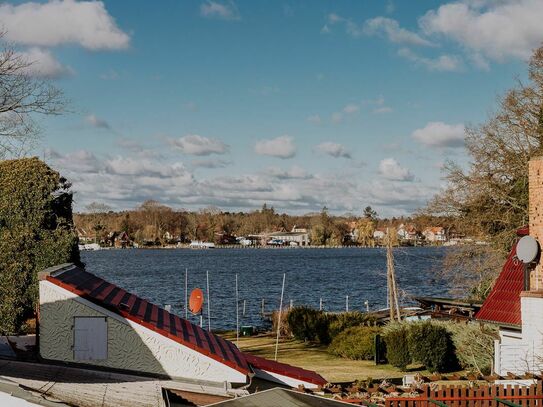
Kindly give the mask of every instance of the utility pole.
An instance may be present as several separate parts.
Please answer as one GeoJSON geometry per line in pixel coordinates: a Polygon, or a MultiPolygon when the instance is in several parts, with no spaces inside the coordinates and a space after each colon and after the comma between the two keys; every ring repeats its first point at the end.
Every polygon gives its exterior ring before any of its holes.
{"type": "Polygon", "coordinates": [[[395,273],[393,253],[392,244],[392,238],[391,234],[394,229],[387,228],[387,283],[389,308],[389,312],[390,322],[395,320],[400,321],[401,319],[399,306],[396,280],[395,273]]]}

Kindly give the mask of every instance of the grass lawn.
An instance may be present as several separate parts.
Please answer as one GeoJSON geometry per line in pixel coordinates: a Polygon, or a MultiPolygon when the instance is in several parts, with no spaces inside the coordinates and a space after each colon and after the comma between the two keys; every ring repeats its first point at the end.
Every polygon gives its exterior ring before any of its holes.
{"type": "MultiPolygon", "coordinates": [[[[373,361],[360,361],[340,358],[327,353],[326,347],[309,344],[292,339],[281,339],[279,343],[278,361],[315,371],[331,382],[353,381],[357,379],[366,379],[370,377],[374,379],[392,378],[401,378],[405,373],[389,365],[375,365],[373,361]]],[[[239,348],[243,351],[273,360],[275,349],[275,336],[270,334],[247,337],[240,337],[239,348]]],[[[236,339],[234,331],[221,335],[225,338],[235,343],[236,339]]]]}

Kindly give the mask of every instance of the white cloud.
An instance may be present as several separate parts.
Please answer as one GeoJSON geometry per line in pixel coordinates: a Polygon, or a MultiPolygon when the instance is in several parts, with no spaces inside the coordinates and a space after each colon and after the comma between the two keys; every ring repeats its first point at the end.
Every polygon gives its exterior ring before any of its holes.
{"type": "Polygon", "coordinates": [[[331,142],[323,142],[315,147],[316,150],[320,152],[331,156],[335,158],[344,158],[351,159],[352,157],[351,153],[342,145],[337,143],[331,142]]]}
{"type": "Polygon", "coordinates": [[[19,52],[19,55],[30,64],[26,70],[30,75],[35,76],[49,78],[58,78],[72,75],[74,72],[71,67],[64,66],[57,60],[55,58],[49,50],[45,50],[37,47],[32,47],[27,50],[19,52]]]}
{"type": "Polygon", "coordinates": [[[92,114],[85,116],[85,122],[91,126],[97,128],[107,129],[111,129],[111,127],[109,123],[103,119],[100,118],[93,114],[92,114]]]}
{"type": "Polygon", "coordinates": [[[84,150],[75,151],[64,155],[54,150],[51,149],[46,152],[45,156],[54,160],[60,167],[69,171],[92,174],[90,173],[98,173],[102,167],[102,165],[96,156],[91,152],[84,150]]]}
{"type": "Polygon", "coordinates": [[[306,170],[298,166],[295,165],[290,168],[291,169],[285,170],[278,167],[269,167],[263,171],[263,175],[270,176],[281,180],[294,179],[308,179],[312,177],[306,170]]]}
{"type": "Polygon", "coordinates": [[[463,68],[463,63],[462,59],[458,56],[445,54],[441,55],[436,58],[432,58],[422,57],[416,54],[408,48],[402,48],[398,51],[398,55],[426,68],[431,71],[461,71],[463,68]]]}
{"type": "Polygon", "coordinates": [[[200,9],[200,13],[203,17],[234,21],[241,19],[238,9],[234,2],[232,1],[225,3],[221,3],[213,1],[207,1],[201,5],[200,9]]]}
{"type": "Polygon", "coordinates": [[[355,113],[359,111],[359,106],[351,103],[351,104],[346,105],[343,109],[343,112],[347,114],[351,114],[355,113]]]}
{"type": "Polygon", "coordinates": [[[76,44],[92,50],[104,50],[123,49],[129,47],[130,37],[117,26],[113,18],[107,11],[103,2],[99,1],[84,1],[78,2],[71,0],[52,0],[44,4],[32,2],[24,3],[16,6],[6,3],[0,5],[0,24],[6,32],[5,38],[10,41],[19,44],[35,46],[56,46],[66,44],[76,44]]]}
{"type": "Polygon", "coordinates": [[[116,71],[112,69],[109,70],[99,75],[99,78],[103,80],[116,80],[120,78],[120,74],[116,71]]]}
{"type": "Polygon", "coordinates": [[[379,164],[379,173],[385,178],[392,181],[413,181],[414,177],[408,168],[403,167],[393,158],[384,158],[379,164]]]}
{"type": "Polygon", "coordinates": [[[389,214],[399,215],[411,213],[433,195],[436,191],[430,187],[417,183],[404,184],[384,179],[367,183],[367,177],[359,177],[360,169],[339,173],[323,170],[322,174],[309,172],[297,166],[284,169],[273,167],[240,176],[224,175],[215,176],[209,172],[202,172],[198,178],[173,157],[134,151],[130,154],[115,157],[99,156],[84,150],[64,154],[51,150],[46,155],[47,161],[73,184],[75,210],[81,210],[92,201],[102,201],[116,209],[133,208],[148,199],[154,199],[172,207],[196,209],[211,205],[237,210],[251,210],[262,207],[265,202],[282,211],[293,213],[317,212],[325,205],[337,214],[357,210],[360,205],[360,197],[385,216],[389,214]]]}
{"type": "Polygon", "coordinates": [[[320,115],[316,114],[317,115],[314,115],[307,117],[307,121],[310,123],[314,124],[319,125],[322,123],[322,119],[321,119],[320,115]]]}
{"type": "Polygon", "coordinates": [[[464,146],[465,130],[464,125],[460,124],[451,125],[441,122],[429,122],[425,127],[415,130],[412,134],[413,139],[426,146],[437,148],[445,148],[443,147],[456,148],[464,146]]]}
{"type": "Polygon", "coordinates": [[[375,107],[372,112],[375,114],[383,114],[392,112],[393,110],[392,108],[386,105],[384,97],[381,95],[375,100],[370,100],[369,102],[370,104],[375,106],[375,107]]]}
{"type": "Polygon", "coordinates": [[[525,59],[530,56],[532,50],[540,45],[543,37],[543,0],[513,0],[487,1],[472,1],[452,2],[442,5],[436,10],[429,11],[419,20],[419,24],[427,35],[440,35],[456,42],[465,48],[470,53],[479,54],[494,60],[501,61],[509,57],[525,59]]]}
{"type": "Polygon", "coordinates": [[[432,46],[433,43],[423,38],[418,34],[400,27],[398,22],[396,20],[384,17],[377,17],[366,21],[365,21],[363,29],[367,35],[379,35],[384,36],[391,42],[399,44],[415,45],[420,46],[432,46]]]}
{"type": "Polygon", "coordinates": [[[388,1],[386,6],[385,9],[386,13],[390,14],[394,12],[395,10],[395,5],[392,1],[388,1]]]}
{"type": "Polygon", "coordinates": [[[232,165],[232,162],[230,161],[214,158],[210,158],[208,159],[199,159],[193,160],[189,163],[195,168],[205,168],[209,169],[224,168],[228,166],[232,165]]]}
{"type": "Polygon", "coordinates": [[[334,124],[338,124],[342,122],[343,120],[343,114],[340,112],[335,112],[331,114],[331,119],[334,124]]]}
{"type": "Polygon", "coordinates": [[[353,37],[357,38],[364,35],[369,36],[378,35],[386,37],[391,42],[401,44],[424,46],[431,46],[435,44],[416,33],[400,27],[397,21],[393,19],[385,17],[378,17],[371,19],[365,21],[363,25],[358,25],[351,20],[338,15],[334,13],[327,15],[327,24],[321,30],[322,33],[330,33],[330,26],[339,24],[343,24],[347,33],[353,37]]]}
{"type": "Polygon", "coordinates": [[[214,154],[224,154],[229,150],[229,146],[219,140],[198,135],[187,135],[171,141],[173,145],[183,152],[184,154],[200,156],[204,156],[214,154]]]}
{"type": "Polygon", "coordinates": [[[183,164],[181,163],[166,164],[155,160],[155,161],[139,157],[129,157],[117,156],[117,157],[110,159],[105,162],[105,171],[111,174],[122,175],[156,177],[164,177],[187,176],[187,172],[183,164]]]}
{"type": "Polygon", "coordinates": [[[382,106],[375,108],[373,111],[373,113],[380,114],[389,113],[393,111],[393,110],[391,107],[387,106],[382,106]]]}
{"type": "Polygon", "coordinates": [[[293,138],[287,135],[283,135],[273,139],[261,140],[256,142],[254,150],[257,154],[271,156],[286,159],[294,157],[296,154],[296,147],[293,138]]]}

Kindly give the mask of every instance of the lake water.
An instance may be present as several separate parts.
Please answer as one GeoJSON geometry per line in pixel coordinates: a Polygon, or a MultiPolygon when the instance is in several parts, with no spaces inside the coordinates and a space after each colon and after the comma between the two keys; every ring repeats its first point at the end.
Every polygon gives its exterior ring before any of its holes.
{"type": "MultiPolygon", "coordinates": [[[[89,271],[159,305],[170,304],[174,313],[184,316],[184,291],[185,269],[188,269],[188,281],[189,291],[197,287],[206,289],[206,270],[210,277],[211,321],[212,329],[236,329],[235,275],[238,275],[240,310],[240,324],[260,326],[262,322],[260,316],[261,302],[264,298],[266,311],[279,308],[283,272],[286,273],[284,304],[307,305],[318,308],[321,297],[325,311],[345,311],[347,295],[350,310],[365,310],[364,301],[368,301],[371,310],[386,307],[386,254],[384,249],[343,248],[339,249],[217,249],[203,250],[175,249],[139,250],[135,249],[82,252],[82,259],[89,271]],[[245,316],[242,315],[245,300],[245,316]]],[[[402,295],[402,304],[413,304],[409,296],[446,296],[449,288],[439,276],[440,267],[446,248],[421,248],[399,248],[394,251],[397,279],[402,295]]],[[[199,317],[191,316],[192,322],[197,322],[199,317]]]]}

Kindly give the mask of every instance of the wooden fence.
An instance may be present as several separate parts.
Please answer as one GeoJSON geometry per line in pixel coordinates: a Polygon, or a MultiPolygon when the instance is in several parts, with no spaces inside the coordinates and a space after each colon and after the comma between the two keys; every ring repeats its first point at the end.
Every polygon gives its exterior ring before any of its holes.
{"type": "Polygon", "coordinates": [[[543,382],[537,379],[537,382],[529,387],[516,385],[491,385],[474,388],[459,386],[448,386],[440,389],[432,390],[429,385],[424,386],[419,390],[419,394],[413,397],[391,397],[385,398],[384,403],[377,404],[368,402],[359,403],[362,405],[373,406],[383,405],[386,407],[457,407],[500,407],[507,406],[511,407],[526,406],[543,406],[543,382]]]}

